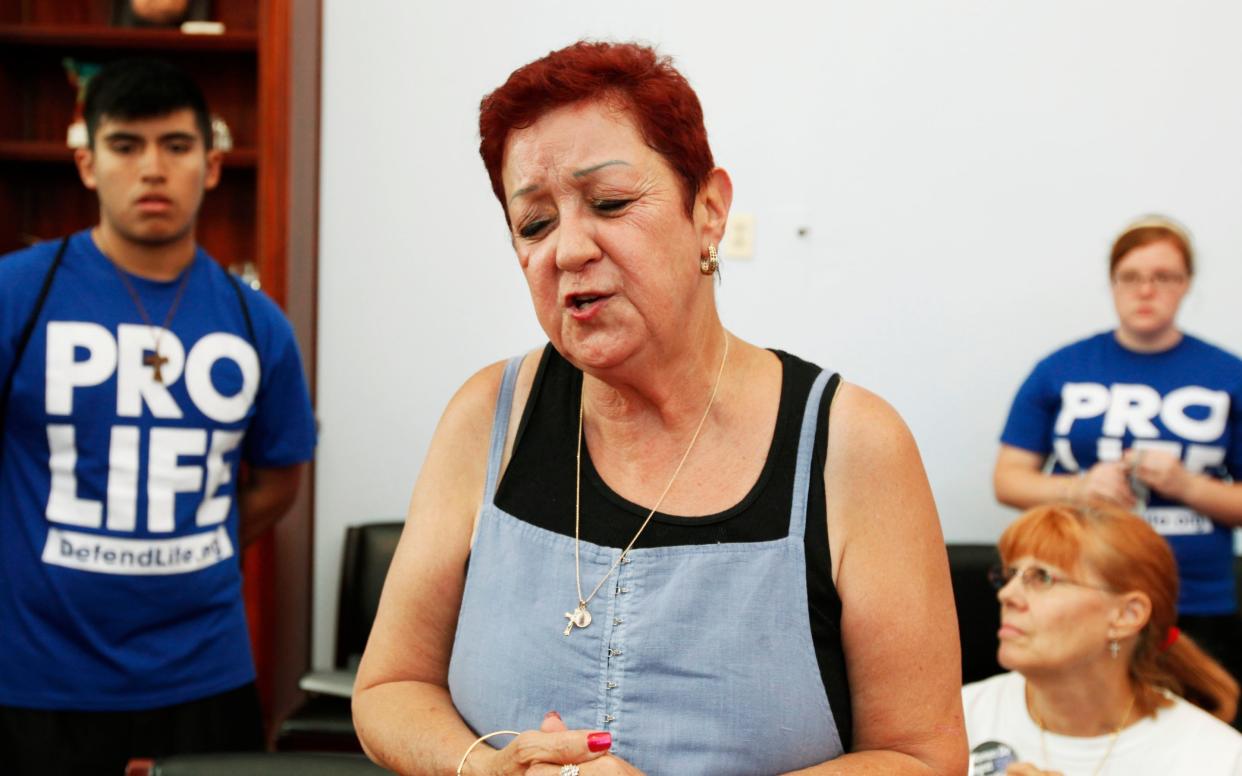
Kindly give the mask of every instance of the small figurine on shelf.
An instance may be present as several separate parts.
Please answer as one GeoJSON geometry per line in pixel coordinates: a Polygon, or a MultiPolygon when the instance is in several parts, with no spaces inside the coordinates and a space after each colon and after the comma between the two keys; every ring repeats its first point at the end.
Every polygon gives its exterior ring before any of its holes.
{"type": "Polygon", "coordinates": [[[188,20],[205,20],[209,19],[208,0],[113,0],[112,24],[116,26],[175,28],[188,20]]]}
{"type": "Polygon", "coordinates": [[[67,132],[67,146],[72,149],[87,147],[87,129],[83,112],[85,92],[89,81],[102,66],[98,64],[80,61],[67,57],[62,60],[69,82],[76,90],[75,107],[72,121],[67,132]]]}
{"type": "Polygon", "coordinates": [[[233,149],[233,139],[231,131],[228,125],[222,117],[214,113],[211,118],[211,127],[213,138],[212,148],[227,153],[233,149]]]}
{"type": "Polygon", "coordinates": [[[257,265],[251,261],[245,261],[243,262],[235,262],[229,265],[228,271],[235,276],[242,282],[257,291],[261,289],[261,281],[257,265]]]}

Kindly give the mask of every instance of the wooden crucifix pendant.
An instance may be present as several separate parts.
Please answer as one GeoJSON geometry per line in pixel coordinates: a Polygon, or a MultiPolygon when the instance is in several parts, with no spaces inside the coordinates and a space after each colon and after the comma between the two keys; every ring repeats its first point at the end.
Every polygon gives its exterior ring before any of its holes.
{"type": "Polygon", "coordinates": [[[153,377],[155,381],[162,384],[163,382],[161,370],[162,365],[168,362],[169,358],[161,356],[157,350],[143,355],[143,364],[153,368],[153,377]]]}
{"type": "Polygon", "coordinates": [[[573,612],[566,612],[563,616],[567,618],[568,622],[563,633],[564,636],[569,636],[575,626],[581,629],[585,628],[590,625],[592,618],[584,603],[580,603],[573,612]]]}

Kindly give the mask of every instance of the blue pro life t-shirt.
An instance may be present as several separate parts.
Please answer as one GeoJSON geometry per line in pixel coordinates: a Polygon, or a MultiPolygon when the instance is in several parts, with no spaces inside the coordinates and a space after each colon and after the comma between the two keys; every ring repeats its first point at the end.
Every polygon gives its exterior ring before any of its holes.
{"type": "MultiPolygon", "coordinates": [[[[127,275],[153,325],[147,323],[119,273],[84,231],[72,236],[16,371],[4,418],[0,472],[0,705],[44,709],[123,710],[155,708],[202,698],[240,686],[254,677],[240,586],[237,487],[240,460],[258,467],[280,467],[308,460],[314,449],[315,429],[301,362],[290,326],[277,307],[261,293],[238,288],[201,248],[181,277],[165,283],[127,275]],[[163,358],[160,382],[147,361],[157,348],[163,358]],[[184,279],[185,289],[174,315],[167,317],[184,279]]],[[[19,332],[28,320],[58,245],[58,241],[38,245],[0,259],[0,379],[13,368],[19,332]]]]}
{"type": "MultiPolygon", "coordinates": [[[[1054,474],[1086,471],[1099,461],[1118,461],[1129,448],[1161,450],[1177,456],[1188,470],[1221,479],[1235,479],[1242,470],[1242,359],[1188,334],[1172,349],[1156,353],[1137,353],[1120,346],[1113,332],[1105,332],[1066,346],[1039,362],[1018,391],[1001,437],[1002,443],[1050,457],[1054,474]]],[[[1233,563],[1233,530],[1180,503],[1166,499],[1153,489],[1143,517],[1170,542],[1178,563],[1181,583],[1179,612],[1194,615],[1227,614],[1237,610],[1233,563]]]]}

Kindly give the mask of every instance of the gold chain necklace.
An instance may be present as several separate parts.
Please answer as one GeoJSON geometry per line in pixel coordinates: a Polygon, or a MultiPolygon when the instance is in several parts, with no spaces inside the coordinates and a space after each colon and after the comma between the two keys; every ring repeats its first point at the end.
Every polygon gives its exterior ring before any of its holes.
{"type": "Polygon", "coordinates": [[[153,347],[151,353],[144,353],[142,363],[152,368],[154,381],[163,384],[162,367],[170,358],[161,355],[159,347],[163,333],[167,330],[179,306],[187,286],[192,269],[192,263],[183,270],[181,280],[169,309],[161,326],[157,330],[148,314],[137,290],[127,276],[110,256],[104,253],[135,305],[142,319],[152,333],[153,347]]]}
{"type": "Polygon", "coordinates": [[[589,626],[592,619],[587,607],[606,581],[627,557],[636,542],[651,520],[674,483],[696,442],[715,401],[727,361],[730,338],[726,330],[723,356],[707,406],[682,457],[664,489],[638,530],[617,559],[585,598],[582,593],[580,562],[580,515],[581,459],[583,433],[584,395],[580,400],[576,462],[575,515],[575,570],[578,604],[574,611],[565,613],[568,622],[563,632],[564,637],[570,635],[574,627],[582,629],[589,626]]]}
{"type": "MultiPolygon", "coordinates": [[[[1110,735],[1110,741],[1103,756],[1092,773],[1092,776],[1097,776],[1101,773],[1115,746],[1122,730],[1134,706],[1136,699],[1136,695],[1132,694],[1131,700],[1119,723],[1110,735]]],[[[1043,766],[1050,768],[1051,764],[1048,757],[1045,738],[1046,730],[1042,719],[1035,710],[1033,704],[1029,704],[1030,710],[1040,730],[1040,743],[1043,766]]]]}

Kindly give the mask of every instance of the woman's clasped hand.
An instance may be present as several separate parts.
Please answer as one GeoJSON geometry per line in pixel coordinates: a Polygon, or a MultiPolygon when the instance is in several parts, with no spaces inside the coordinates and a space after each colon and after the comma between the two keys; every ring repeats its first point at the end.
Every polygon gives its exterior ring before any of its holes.
{"type": "Polygon", "coordinates": [[[636,768],[610,753],[612,738],[610,733],[604,731],[570,730],[555,710],[546,713],[538,730],[526,731],[515,736],[502,748],[496,750],[481,747],[467,756],[458,772],[464,776],[476,774],[490,776],[562,776],[570,776],[623,776],[641,773],[636,768]]]}

